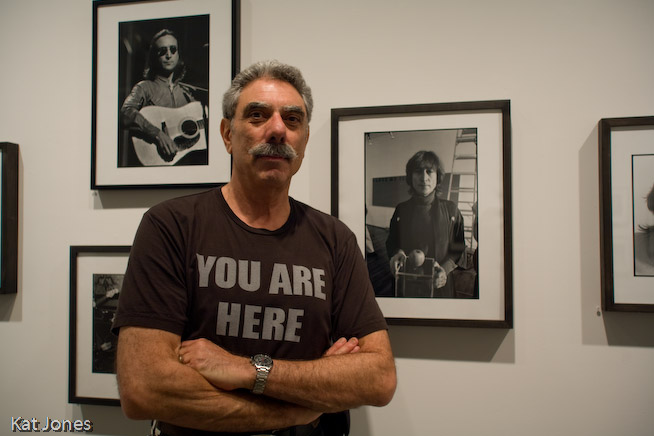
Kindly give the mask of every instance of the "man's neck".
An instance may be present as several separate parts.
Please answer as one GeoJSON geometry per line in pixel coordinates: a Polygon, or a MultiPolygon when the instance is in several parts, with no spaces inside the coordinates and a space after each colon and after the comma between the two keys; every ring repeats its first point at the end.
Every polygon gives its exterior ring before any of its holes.
{"type": "Polygon", "coordinates": [[[173,78],[174,74],[175,73],[171,72],[168,74],[157,74],[157,77],[161,80],[167,82],[167,83],[170,87],[173,83],[173,78]]]}
{"type": "Polygon", "coordinates": [[[222,193],[225,200],[230,208],[238,218],[250,227],[269,230],[276,230],[282,227],[286,222],[290,214],[290,206],[288,194],[288,188],[279,190],[269,189],[246,189],[236,181],[232,180],[221,188],[222,193]]]}

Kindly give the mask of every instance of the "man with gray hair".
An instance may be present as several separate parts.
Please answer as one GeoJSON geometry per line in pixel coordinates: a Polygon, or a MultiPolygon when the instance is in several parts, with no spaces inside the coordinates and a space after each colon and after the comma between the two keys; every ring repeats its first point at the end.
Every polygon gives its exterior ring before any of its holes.
{"type": "Polygon", "coordinates": [[[152,208],[144,216],[133,243],[113,330],[119,333],[117,369],[122,408],[129,418],[158,420],[161,435],[254,435],[317,436],[348,435],[349,409],[363,405],[384,406],[390,402],[396,387],[395,368],[385,321],[375,300],[366,265],[353,233],[341,221],[288,197],[291,177],[299,170],[309,138],[309,122],[313,104],[311,92],[298,69],[275,61],[257,63],[236,76],[224,97],[221,135],[233,162],[231,181],[220,188],[167,201],[152,208]]]}

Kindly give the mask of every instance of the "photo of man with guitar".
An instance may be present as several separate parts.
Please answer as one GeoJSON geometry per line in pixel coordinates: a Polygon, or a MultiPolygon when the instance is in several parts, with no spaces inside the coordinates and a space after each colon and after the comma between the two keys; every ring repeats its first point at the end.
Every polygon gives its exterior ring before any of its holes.
{"type": "Polygon", "coordinates": [[[121,44],[123,45],[125,72],[121,61],[121,74],[128,83],[129,67],[134,71],[136,45],[145,41],[147,30],[159,26],[158,31],[150,30],[151,37],[142,73],[120,105],[119,121],[119,144],[118,167],[147,166],[208,165],[208,42],[208,17],[199,16],[150,21],[138,23],[121,23],[121,44]],[[183,82],[188,72],[182,47],[194,47],[194,59],[199,60],[200,71],[195,71],[195,84],[183,82]],[[175,28],[176,27],[192,34],[183,43],[175,28]]]}

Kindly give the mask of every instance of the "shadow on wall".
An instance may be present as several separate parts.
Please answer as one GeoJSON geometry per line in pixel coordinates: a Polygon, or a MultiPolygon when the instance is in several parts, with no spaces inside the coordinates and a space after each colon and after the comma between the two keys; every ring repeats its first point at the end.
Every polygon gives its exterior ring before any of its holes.
{"type": "Polygon", "coordinates": [[[395,358],[406,358],[479,362],[515,363],[515,337],[514,330],[482,328],[439,327],[404,326],[391,325],[388,329],[395,358]]]}
{"type": "Polygon", "coordinates": [[[97,210],[108,209],[143,208],[149,208],[163,201],[174,198],[193,194],[213,189],[213,187],[208,186],[197,188],[177,188],[155,189],[110,189],[93,191],[93,208],[97,210]]]}
{"type": "Polygon", "coordinates": [[[22,321],[22,303],[22,298],[18,298],[18,294],[5,294],[0,296],[0,322],[18,321],[22,321]]]}
{"type": "Polygon", "coordinates": [[[110,436],[141,436],[150,434],[150,421],[139,421],[131,420],[124,416],[120,407],[114,406],[104,406],[82,405],[75,408],[73,419],[86,420],[90,420],[93,424],[93,433],[110,436]]]}
{"type": "Polygon", "coordinates": [[[603,312],[603,319],[607,342],[609,346],[621,346],[644,347],[654,348],[654,314],[648,313],[603,312]]]}

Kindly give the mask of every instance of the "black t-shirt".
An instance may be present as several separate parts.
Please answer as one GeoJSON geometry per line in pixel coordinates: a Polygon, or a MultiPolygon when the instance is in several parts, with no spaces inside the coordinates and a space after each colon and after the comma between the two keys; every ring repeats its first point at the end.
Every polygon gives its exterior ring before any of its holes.
{"type": "Polygon", "coordinates": [[[341,337],[360,337],[387,328],[371,287],[365,263],[353,233],[340,221],[290,198],[291,214],[284,226],[274,231],[251,228],[236,217],[226,203],[219,188],[206,192],[167,201],[150,209],[144,216],[134,241],[113,327],[114,331],[123,326],[138,326],[165,330],[180,335],[182,339],[207,338],[234,353],[244,355],[267,353],[275,358],[296,359],[312,359],[320,357],[333,341],[341,337]]]}

